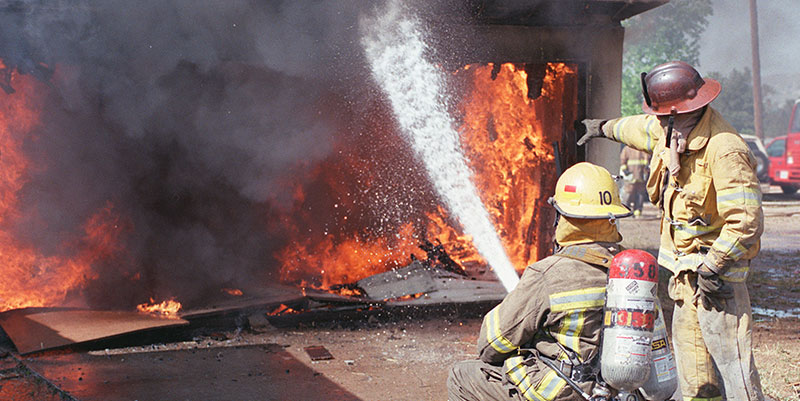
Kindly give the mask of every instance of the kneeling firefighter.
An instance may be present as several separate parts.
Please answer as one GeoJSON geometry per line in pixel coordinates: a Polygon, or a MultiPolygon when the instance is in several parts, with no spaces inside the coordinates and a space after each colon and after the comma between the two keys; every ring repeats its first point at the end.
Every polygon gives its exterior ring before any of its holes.
{"type": "Polygon", "coordinates": [[[479,360],[458,362],[452,368],[447,381],[449,400],[583,400],[581,393],[571,387],[562,377],[571,377],[583,393],[591,393],[594,383],[588,378],[590,367],[596,365],[603,326],[603,312],[608,270],[614,256],[620,250],[618,244],[622,238],[613,219],[632,215],[632,211],[620,202],[617,186],[607,169],[588,163],[579,163],[566,170],[559,179],[551,203],[560,215],[554,238],[559,249],[556,253],[527,267],[517,287],[497,306],[484,317],[477,344],[479,360]],[[557,367],[564,375],[555,372],[557,367]]]}

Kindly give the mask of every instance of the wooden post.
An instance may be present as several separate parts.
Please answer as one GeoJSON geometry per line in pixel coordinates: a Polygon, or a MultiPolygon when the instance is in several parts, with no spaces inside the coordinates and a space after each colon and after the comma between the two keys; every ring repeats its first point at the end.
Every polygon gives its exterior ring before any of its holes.
{"type": "Polygon", "coordinates": [[[763,141],[764,137],[762,121],[763,121],[762,112],[762,105],[763,107],[761,88],[759,45],[758,31],[757,12],[756,0],[750,0],[750,14],[751,36],[752,68],[752,81],[753,91],[754,113],[754,127],[756,136],[763,141]]]}

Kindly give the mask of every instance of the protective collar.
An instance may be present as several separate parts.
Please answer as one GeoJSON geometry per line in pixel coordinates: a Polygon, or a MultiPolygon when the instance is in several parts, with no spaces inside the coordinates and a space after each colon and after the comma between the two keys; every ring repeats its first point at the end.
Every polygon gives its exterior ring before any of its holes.
{"type": "Polygon", "coordinates": [[[713,116],[719,113],[709,106],[707,106],[706,110],[701,118],[689,134],[687,141],[687,151],[696,151],[705,147],[711,135],[711,123],[713,116]]]}
{"type": "Polygon", "coordinates": [[[621,241],[622,237],[617,228],[616,224],[610,222],[609,219],[583,219],[569,218],[562,215],[559,219],[555,234],[555,240],[560,246],[564,247],[577,244],[597,242],[603,242],[616,243],[621,241]]]}

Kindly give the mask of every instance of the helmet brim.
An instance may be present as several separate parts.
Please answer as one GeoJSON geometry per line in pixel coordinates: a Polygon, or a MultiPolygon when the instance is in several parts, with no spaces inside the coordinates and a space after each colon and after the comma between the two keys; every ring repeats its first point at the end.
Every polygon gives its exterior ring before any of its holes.
{"type": "Polygon", "coordinates": [[[601,206],[597,205],[581,205],[577,206],[569,205],[565,205],[562,207],[554,200],[552,204],[560,214],[570,218],[587,219],[600,219],[613,217],[616,218],[622,218],[631,216],[634,212],[624,204],[616,205],[605,205],[601,206]]]}
{"type": "Polygon", "coordinates": [[[687,113],[698,110],[712,102],[721,92],[721,86],[719,82],[710,78],[703,78],[704,83],[700,88],[696,96],[691,99],[682,101],[676,104],[653,105],[654,107],[648,106],[646,101],[643,101],[642,106],[643,113],[654,115],[670,115],[673,106],[676,108],[678,113],[687,113]]]}

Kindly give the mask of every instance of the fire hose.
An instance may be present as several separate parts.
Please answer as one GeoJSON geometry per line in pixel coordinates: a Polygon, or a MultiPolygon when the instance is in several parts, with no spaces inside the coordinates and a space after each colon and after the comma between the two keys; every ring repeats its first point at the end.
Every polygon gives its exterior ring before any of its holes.
{"type": "Polygon", "coordinates": [[[582,390],[578,384],[570,377],[565,374],[553,361],[546,357],[540,355],[539,359],[543,362],[554,371],[560,378],[564,379],[569,386],[581,395],[581,397],[588,401],[601,401],[601,399],[593,399],[591,395],[582,390]]]}
{"type": "MultiPolygon", "coordinates": [[[[642,399],[635,393],[624,393],[625,397],[612,396],[612,392],[606,383],[599,379],[591,394],[583,391],[575,380],[565,374],[554,361],[546,357],[540,356],[539,359],[549,367],[586,401],[638,401],[642,399]]],[[[622,395],[623,391],[618,393],[622,395]]]]}

